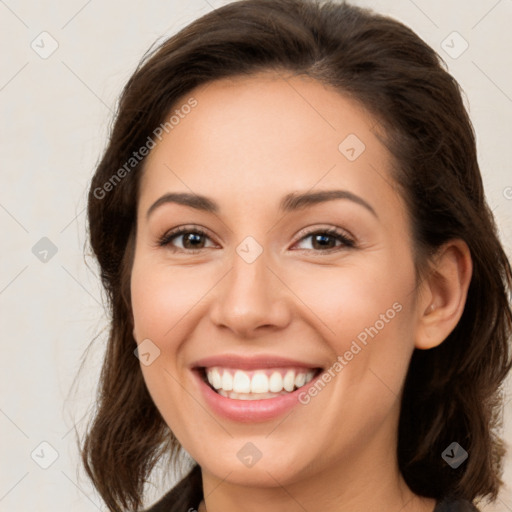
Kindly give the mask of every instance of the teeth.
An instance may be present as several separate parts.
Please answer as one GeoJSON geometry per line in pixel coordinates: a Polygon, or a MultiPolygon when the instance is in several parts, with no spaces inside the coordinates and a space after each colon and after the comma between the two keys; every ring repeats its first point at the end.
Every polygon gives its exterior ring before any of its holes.
{"type": "Polygon", "coordinates": [[[293,370],[289,370],[286,374],[283,380],[283,386],[285,390],[290,392],[294,390],[295,384],[295,373],[293,370]]]}
{"type": "Polygon", "coordinates": [[[306,375],[301,373],[299,373],[295,378],[295,386],[298,388],[302,387],[306,382],[306,375]]]}
{"type": "Polygon", "coordinates": [[[269,382],[267,377],[264,373],[260,372],[256,372],[252,378],[251,383],[251,393],[267,393],[269,390],[269,382]]]}
{"type": "Polygon", "coordinates": [[[232,375],[228,372],[224,372],[222,376],[221,387],[223,389],[227,391],[232,390],[233,390],[233,379],[232,375]]]}
{"type": "Polygon", "coordinates": [[[219,389],[222,388],[222,379],[218,371],[214,371],[211,375],[211,384],[215,389],[219,389]]]}
{"type": "Polygon", "coordinates": [[[206,369],[206,375],[208,381],[214,389],[224,396],[230,395],[229,398],[242,399],[248,400],[253,399],[271,398],[279,394],[285,394],[303,386],[312,380],[315,370],[298,369],[258,370],[248,372],[237,369],[231,369],[216,367],[206,369]]]}
{"type": "Polygon", "coordinates": [[[274,393],[279,392],[284,389],[283,388],[283,379],[280,373],[276,372],[273,372],[269,380],[269,390],[274,393]]]}
{"type": "Polygon", "coordinates": [[[237,393],[233,391],[225,391],[221,389],[217,392],[225,397],[232,399],[243,400],[257,400],[273,398],[285,394],[289,394],[285,390],[280,393],[237,393]]]}
{"type": "Polygon", "coordinates": [[[249,376],[245,373],[239,370],[235,372],[233,383],[233,391],[237,393],[247,393],[251,392],[251,380],[249,376]]]}

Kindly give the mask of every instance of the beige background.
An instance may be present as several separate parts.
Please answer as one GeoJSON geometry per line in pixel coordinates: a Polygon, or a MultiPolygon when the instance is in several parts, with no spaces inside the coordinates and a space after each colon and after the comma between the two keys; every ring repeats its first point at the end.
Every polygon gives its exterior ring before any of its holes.
{"type": "MultiPolygon", "coordinates": [[[[0,368],[0,428],[1,434],[0,511],[64,511],[89,512],[105,509],[79,467],[72,425],[82,428],[93,394],[102,354],[106,325],[102,315],[102,296],[93,261],[83,256],[86,238],[84,213],[87,185],[105,143],[112,112],[119,93],[145,51],[155,40],[170,35],[198,16],[224,3],[212,0],[170,1],[71,0],[66,2],[42,2],[0,0],[0,46],[3,50],[0,71],[1,164],[0,229],[3,238],[0,277],[0,330],[2,337],[0,368]],[[87,344],[99,333],[78,387],[68,394],[87,344]]],[[[360,0],[355,2],[403,20],[443,56],[450,70],[463,87],[478,138],[479,157],[489,201],[495,213],[508,254],[512,255],[512,143],[511,0],[360,0]]],[[[512,511],[512,493],[505,489],[496,505],[485,511],[512,511]]],[[[512,400],[505,408],[506,440],[512,446],[512,400]]],[[[154,485],[152,499],[163,493],[172,480],[172,474],[167,483],[154,485]]],[[[505,479],[512,487],[512,456],[508,456],[505,479]]],[[[510,385],[507,400],[512,399],[510,385]]]]}

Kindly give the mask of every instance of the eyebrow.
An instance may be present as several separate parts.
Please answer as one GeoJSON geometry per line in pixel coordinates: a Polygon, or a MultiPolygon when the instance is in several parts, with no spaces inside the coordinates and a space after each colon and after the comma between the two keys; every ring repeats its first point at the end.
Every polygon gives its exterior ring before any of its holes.
{"type": "MultiPolygon", "coordinates": [[[[351,192],[344,190],[329,190],[325,191],[298,193],[290,193],[284,196],[279,205],[280,211],[285,212],[289,212],[302,209],[325,202],[337,199],[346,199],[362,206],[373,214],[377,219],[378,216],[374,209],[369,203],[359,196],[351,192]]],[[[189,193],[167,193],[155,201],[147,211],[146,218],[148,218],[154,210],[164,204],[170,203],[174,203],[186,206],[202,211],[213,213],[218,213],[220,209],[219,205],[212,199],[201,195],[189,193]]]]}

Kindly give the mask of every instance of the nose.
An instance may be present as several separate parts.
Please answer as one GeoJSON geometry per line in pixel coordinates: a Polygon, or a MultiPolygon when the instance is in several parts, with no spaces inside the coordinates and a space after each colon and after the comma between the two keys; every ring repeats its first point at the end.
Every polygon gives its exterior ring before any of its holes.
{"type": "Polygon", "coordinates": [[[280,274],[269,267],[265,251],[255,261],[248,263],[234,251],[232,267],[215,288],[213,300],[210,310],[210,318],[217,327],[230,329],[237,337],[250,339],[259,336],[262,332],[283,329],[290,321],[291,316],[290,305],[290,297],[291,293],[280,274]]]}

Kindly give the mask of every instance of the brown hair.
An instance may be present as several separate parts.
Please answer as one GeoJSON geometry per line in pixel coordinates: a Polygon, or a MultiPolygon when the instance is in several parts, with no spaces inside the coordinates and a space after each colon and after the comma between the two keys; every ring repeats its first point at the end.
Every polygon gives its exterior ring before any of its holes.
{"type": "Polygon", "coordinates": [[[512,328],[512,313],[508,296],[512,283],[511,267],[499,240],[494,219],[485,199],[472,126],[462,100],[460,88],[438,55],[411,30],[395,20],[349,4],[298,0],[244,0],[230,3],[198,19],[146,55],[122,92],[108,145],[93,177],[87,202],[91,245],[101,269],[101,278],[108,295],[111,316],[110,331],[99,385],[97,410],[81,447],[83,464],[90,478],[111,511],[141,507],[144,486],[157,461],[166,454],[175,462],[182,449],[150,398],[136,357],[129,289],[134,242],[138,183],[144,158],[106,193],[98,193],[163,121],[177,101],[197,86],[221,78],[273,70],[308,76],[335,88],[370,111],[383,129],[385,142],[395,160],[394,177],[406,201],[413,229],[417,273],[421,278],[429,269],[430,256],[445,242],[458,237],[468,243],[473,263],[473,273],[462,318],[446,340],[435,349],[414,351],[406,379],[399,425],[398,457],[401,473],[413,492],[440,500],[449,495],[473,500],[487,495],[494,501],[500,488],[504,447],[496,429],[501,426],[501,384],[511,367],[509,339],[512,328]],[[470,454],[466,462],[456,470],[449,467],[441,457],[442,452],[455,440],[470,454]]]}

